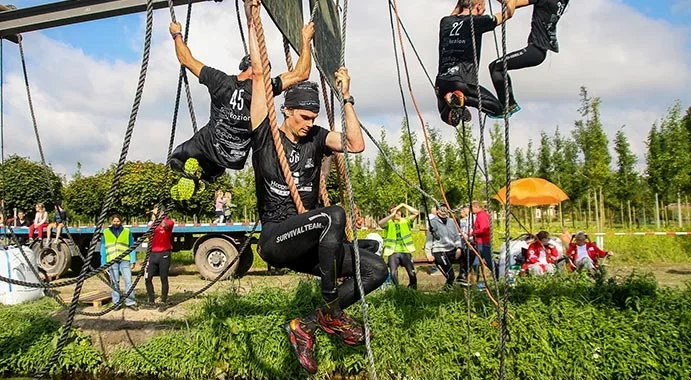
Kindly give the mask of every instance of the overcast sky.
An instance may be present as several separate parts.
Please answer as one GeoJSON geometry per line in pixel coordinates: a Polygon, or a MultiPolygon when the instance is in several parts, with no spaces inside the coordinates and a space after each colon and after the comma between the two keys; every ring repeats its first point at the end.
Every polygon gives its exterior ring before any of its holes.
{"type": "MultiPolygon", "coordinates": [[[[602,118],[610,140],[623,124],[640,163],[644,163],[645,139],[651,124],[665,115],[667,108],[679,99],[685,109],[691,104],[691,46],[688,19],[691,15],[691,0],[661,0],[654,3],[640,0],[590,0],[572,2],[559,25],[560,54],[550,53],[541,66],[512,73],[516,96],[523,109],[511,119],[511,147],[525,147],[530,137],[538,141],[541,129],[551,134],[558,125],[563,133],[569,133],[578,117],[579,86],[587,86],[591,95],[602,97],[602,118]]],[[[25,34],[25,51],[42,142],[48,160],[59,173],[72,174],[79,160],[85,173],[92,173],[117,161],[137,81],[144,30],[144,16],[140,14],[25,34]]],[[[352,78],[352,91],[360,119],[376,134],[385,127],[393,145],[398,141],[402,109],[396,76],[387,1],[350,1],[346,59],[352,78]]],[[[168,33],[169,14],[165,9],[155,12],[154,38],[149,73],[129,159],[163,161],[167,146],[178,68],[173,44],[168,33]]],[[[209,2],[194,5],[189,45],[194,56],[206,64],[234,74],[243,52],[232,0],[221,3],[209,2]]],[[[4,41],[5,153],[39,158],[31,124],[16,46],[4,41]]],[[[439,19],[450,12],[455,0],[400,0],[401,16],[431,75],[436,76],[439,19]]],[[[410,49],[406,45],[415,94],[427,122],[441,129],[444,138],[451,138],[453,130],[439,120],[434,93],[410,49]]],[[[509,51],[523,48],[529,31],[530,12],[529,8],[518,11],[507,27],[509,51]]],[[[285,69],[280,36],[264,12],[268,45],[275,72],[285,69]]],[[[191,84],[200,128],[208,120],[209,100],[206,91],[195,79],[191,84]]],[[[481,70],[481,83],[492,89],[486,67],[496,55],[492,33],[484,37],[481,70]]],[[[189,138],[191,131],[188,114],[182,111],[177,143],[189,138]]],[[[421,127],[413,112],[410,125],[420,134],[421,127]]],[[[39,2],[22,0],[14,3],[20,7],[35,5],[39,2]]],[[[377,149],[369,143],[365,155],[373,158],[377,149]]],[[[185,9],[179,6],[177,13],[182,23],[185,9]]],[[[312,80],[318,80],[317,71],[313,70],[312,80]]],[[[321,124],[326,126],[325,117],[320,117],[321,124]]]]}

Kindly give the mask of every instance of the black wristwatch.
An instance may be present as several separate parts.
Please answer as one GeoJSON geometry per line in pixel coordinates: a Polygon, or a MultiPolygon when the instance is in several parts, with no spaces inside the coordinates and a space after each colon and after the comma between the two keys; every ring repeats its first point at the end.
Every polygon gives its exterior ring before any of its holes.
{"type": "Polygon", "coordinates": [[[354,107],[355,103],[354,98],[351,96],[347,97],[349,98],[344,98],[343,101],[343,105],[347,104],[348,103],[352,104],[354,107]]]}

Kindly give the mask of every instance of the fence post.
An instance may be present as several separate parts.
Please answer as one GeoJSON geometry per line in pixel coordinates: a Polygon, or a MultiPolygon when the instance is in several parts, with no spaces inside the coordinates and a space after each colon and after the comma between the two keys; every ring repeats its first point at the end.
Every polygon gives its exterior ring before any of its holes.
{"type": "Polygon", "coordinates": [[[655,193],[656,213],[656,227],[659,232],[660,226],[660,216],[659,201],[659,197],[658,193],[655,193]]]}
{"type": "Polygon", "coordinates": [[[680,194],[678,191],[677,195],[677,199],[678,217],[678,225],[680,229],[683,227],[682,216],[681,205],[681,201],[680,194]]]}

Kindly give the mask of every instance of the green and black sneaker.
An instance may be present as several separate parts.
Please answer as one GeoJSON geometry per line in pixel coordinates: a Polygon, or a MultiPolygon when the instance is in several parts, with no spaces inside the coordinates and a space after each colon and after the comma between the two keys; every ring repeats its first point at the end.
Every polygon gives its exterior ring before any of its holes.
{"type": "Polygon", "coordinates": [[[181,179],[171,189],[171,195],[172,199],[177,201],[188,200],[193,196],[195,192],[201,192],[205,189],[205,185],[200,179],[201,173],[201,169],[196,158],[189,158],[185,163],[181,179]]]}

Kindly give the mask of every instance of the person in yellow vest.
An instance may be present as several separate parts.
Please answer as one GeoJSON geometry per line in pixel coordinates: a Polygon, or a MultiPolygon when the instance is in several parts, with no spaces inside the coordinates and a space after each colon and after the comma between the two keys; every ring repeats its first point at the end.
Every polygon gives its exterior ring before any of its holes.
{"type": "Polygon", "coordinates": [[[403,266],[407,271],[409,278],[409,283],[408,288],[417,289],[417,279],[412,258],[415,248],[410,230],[411,221],[419,215],[419,211],[408,205],[403,203],[391,209],[391,214],[380,220],[378,224],[386,230],[384,242],[383,258],[388,264],[390,270],[391,278],[394,284],[399,285],[397,273],[399,265],[403,266]],[[403,217],[401,210],[403,208],[407,209],[411,214],[407,217],[403,217]]]}
{"type": "MultiPolygon", "coordinates": [[[[113,215],[111,226],[104,230],[101,246],[101,265],[111,262],[134,245],[134,239],[129,229],[122,226],[120,215],[113,215]]],[[[115,305],[120,301],[120,276],[123,277],[125,285],[125,293],[132,285],[132,271],[135,267],[136,259],[136,252],[133,248],[128,258],[127,256],[116,262],[108,269],[110,277],[112,281],[112,300],[115,305]]],[[[137,312],[138,308],[135,298],[134,289],[125,300],[125,306],[137,312]]]]}

